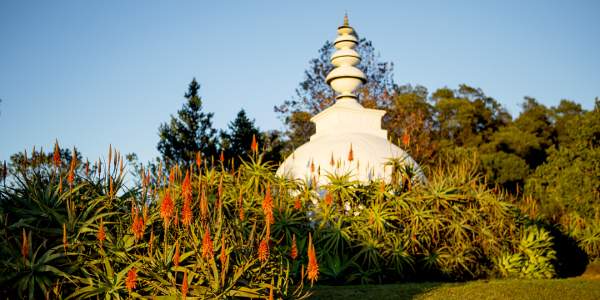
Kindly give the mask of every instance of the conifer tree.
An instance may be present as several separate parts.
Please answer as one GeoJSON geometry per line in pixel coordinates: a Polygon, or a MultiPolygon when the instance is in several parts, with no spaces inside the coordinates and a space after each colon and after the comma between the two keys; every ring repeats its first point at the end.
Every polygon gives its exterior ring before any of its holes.
{"type": "Polygon", "coordinates": [[[161,124],[159,128],[159,141],[157,147],[164,161],[168,164],[173,164],[178,163],[185,166],[194,160],[198,151],[202,153],[203,157],[207,158],[216,156],[216,131],[212,126],[212,121],[213,113],[206,113],[202,111],[202,101],[198,94],[200,87],[195,77],[189,85],[187,93],[185,94],[186,102],[181,109],[177,112],[177,116],[171,115],[171,122],[161,124]]]}
{"type": "Polygon", "coordinates": [[[251,147],[253,136],[255,137],[258,143],[259,147],[262,147],[262,137],[259,130],[255,125],[254,120],[249,119],[244,109],[243,109],[238,112],[236,117],[228,126],[228,132],[221,132],[221,147],[227,157],[236,159],[248,157],[251,151],[250,147],[251,147]]]}

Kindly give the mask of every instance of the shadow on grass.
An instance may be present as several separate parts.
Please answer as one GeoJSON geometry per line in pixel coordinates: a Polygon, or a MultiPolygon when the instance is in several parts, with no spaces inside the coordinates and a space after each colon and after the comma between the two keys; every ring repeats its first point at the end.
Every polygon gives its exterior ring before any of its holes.
{"type": "Polygon", "coordinates": [[[555,226],[549,225],[545,227],[550,231],[554,239],[554,248],[556,251],[556,255],[557,259],[554,263],[558,277],[563,278],[579,276],[584,273],[589,262],[589,259],[586,253],[579,245],[575,239],[565,234],[555,226]]]}
{"type": "MultiPolygon", "coordinates": [[[[322,299],[326,300],[337,299],[358,299],[362,300],[373,299],[412,299],[416,296],[430,291],[443,284],[447,285],[450,283],[438,282],[422,282],[418,283],[387,284],[377,285],[364,285],[342,286],[327,286],[323,285],[315,287],[311,299],[322,299]]],[[[461,285],[464,283],[452,283],[452,285],[461,285]]]]}

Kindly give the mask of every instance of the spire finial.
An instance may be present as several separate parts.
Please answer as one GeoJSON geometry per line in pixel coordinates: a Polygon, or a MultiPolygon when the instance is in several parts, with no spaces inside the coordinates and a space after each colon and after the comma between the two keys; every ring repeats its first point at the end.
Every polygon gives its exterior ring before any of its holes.
{"type": "Polygon", "coordinates": [[[358,44],[359,40],[353,28],[349,26],[348,17],[347,13],[345,13],[343,26],[338,27],[337,31],[338,35],[333,44],[336,50],[331,57],[331,62],[335,67],[329,73],[326,78],[326,82],[330,85],[337,94],[336,99],[348,103],[354,103],[358,105],[354,91],[362,84],[366,82],[366,77],[362,71],[355,66],[360,63],[361,59],[360,54],[354,49],[358,44]]]}

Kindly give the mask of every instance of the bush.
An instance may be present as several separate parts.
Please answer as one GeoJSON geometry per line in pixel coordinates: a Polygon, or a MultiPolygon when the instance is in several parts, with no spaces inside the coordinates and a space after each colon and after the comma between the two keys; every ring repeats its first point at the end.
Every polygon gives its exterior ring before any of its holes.
{"type": "Polygon", "coordinates": [[[176,166],[168,170],[158,166],[155,173],[140,171],[140,184],[128,189],[124,185],[124,168],[122,158],[111,151],[107,161],[90,166],[72,158],[69,169],[59,156],[53,167],[47,163],[23,165],[15,170],[0,194],[1,241],[0,290],[4,297],[39,298],[46,297],[87,298],[101,296],[112,298],[172,295],[219,298],[232,297],[261,297],[302,298],[307,296],[307,282],[339,284],[352,283],[390,282],[409,278],[459,280],[486,277],[500,270],[501,275],[512,276],[516,272],[527,277],[546,278],[555,276],[550,262],[553,258],[552,241],[544,230],[524,226],[527,221],[506,194],[489,189],[471,161],[441,166],[432,172],[427,183],[410,182],[413,170],[395,167],[394,183],[375,182],[364,186],[352,181],[349,175],[330,176],[330,184],[318,187],[276,177],[272,165],[263,162],[257,152],[237,169],[227,168],[223,160],[212,166],[200,159],[188,169],[183,170],[176,166]]]}

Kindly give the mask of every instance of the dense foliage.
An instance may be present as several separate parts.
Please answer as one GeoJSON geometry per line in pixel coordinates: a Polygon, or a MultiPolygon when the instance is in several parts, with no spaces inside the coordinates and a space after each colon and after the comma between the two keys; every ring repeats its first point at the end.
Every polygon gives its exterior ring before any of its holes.
{"type": "MultiPolygon", "coordinates": [[[[123,186],[125,170],[122,157],[111,150],[106,161],[100,160],[93,165],[82,163],[74,155],[67,166],[59,151],[55,152],[52,162],[28,160],[8,176],[8,183],[0,192],[1,243],[0,284],[3,296],[37,298],[48,297],[85,298],[100,296],[119,298],[161,295],[209,297],[269,297],[297,298],[307,296],[308,282],[341,283],[387,282],[410,278],[466,279],[493,276],[516,276],[532,278],[547,278],[555,276],[553,243],[549,232],[529,221],[511,201],[509,196],[487,188],[472,161],[442,166],[434,172],[426,185],[400,179],[390,184],[375,182],[366,186],[352,182],[347,175],[331,178],[331,184],[315,187],[274,176],[273,164],[263,163],[257,147],[252,145],[252,157],[235,169],[227,168],[225,161],[209,166],[201,158],[185,170],[176,165],[166,173],[141,172],[141,185],[128,189],[123,186]]],[[[402,168],[397,168],[395,178],[410,178],[402,168]]]]}

